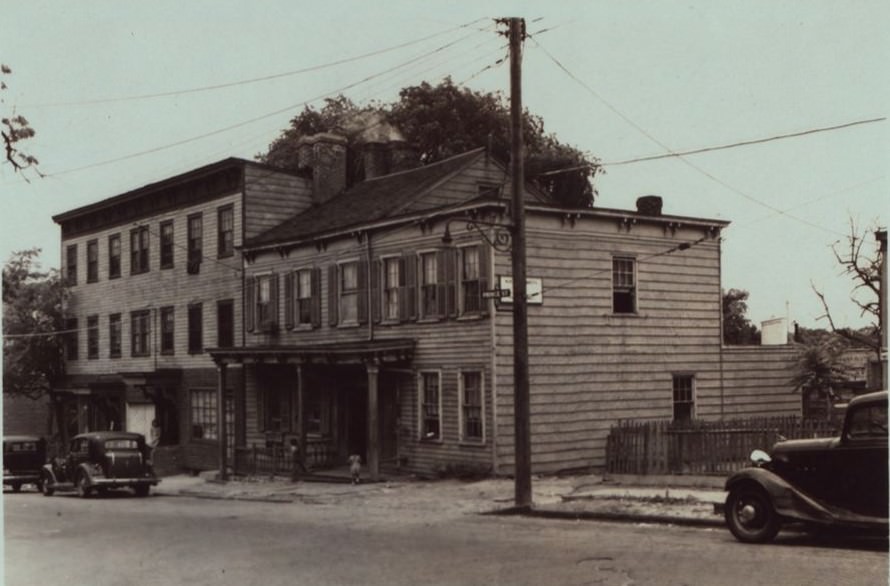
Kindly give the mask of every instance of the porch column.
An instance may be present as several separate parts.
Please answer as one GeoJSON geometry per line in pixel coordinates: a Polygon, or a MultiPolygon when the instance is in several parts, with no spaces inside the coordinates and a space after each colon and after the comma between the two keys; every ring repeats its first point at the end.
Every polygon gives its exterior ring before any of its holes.
{"type": "Polygon", "coordinates": [[[379,479],[379,434],[378,411],[378,389],[379,367],[376,363],[369,362],[366,366],[368,378],[368,424],[367,463],[370,480],[375,481],[379,479]]]}
{"type": "Polygon", "coordinates": [[[218,377],[217,402],[217,432],[219,443],[220,480],[228,480],[227,451],[227,442],[226,415],[225,411],[226,403],[225,399],[226,389],[226,375],[227,365],[224,363],[217,363],[218,377]]]}
{"type": "Polygon", "coordinates": [[[302,365],[296,364],[296,382],[297,386],[296,409],[296,430],[298,438],[298,444],[300,461],[307,465],[306,456],[307,456],[305,416],[305,386],[302,365]]]}

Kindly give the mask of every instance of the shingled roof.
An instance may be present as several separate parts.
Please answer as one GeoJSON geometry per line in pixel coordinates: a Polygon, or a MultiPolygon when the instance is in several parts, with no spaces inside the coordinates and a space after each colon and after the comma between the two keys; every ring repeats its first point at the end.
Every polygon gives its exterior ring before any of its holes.
{"type": "Polygon", "coordinates": [[[485,148],[480,148],[422,167],[366,180],[335,196],[328,201],[292,217],[281,224],[245,242],[245,248],[305,239],[358,226],[364,224],[398,216],[400,211],[408,204],[421,197],[439,184],[472,164],[485,154],[485,148]]]}

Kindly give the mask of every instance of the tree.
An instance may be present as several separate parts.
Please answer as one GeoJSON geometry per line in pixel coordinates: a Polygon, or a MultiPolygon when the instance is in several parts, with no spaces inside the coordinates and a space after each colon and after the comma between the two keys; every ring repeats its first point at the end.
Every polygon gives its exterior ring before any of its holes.
{"type": "MultiPolygon", "coordinates": [[[[319,132],[334,131],[344,134],[352,148],[370,140],[402,139],[418,149],[421,164],[428,164],[482,146],[488,146],[494,155],[504,161],[510,160],[510,112],[508,100],[499,92],[479,92],[455,85],[449,77],[435,86],[425,82],[401,89],[399,100],[391,104],[372,103],[360,107],[344,96],[326,100],[320,111],[307,106],[259,158],[265,163],[286,168],[296,168],[296,146],[300,138],[319,132]]],[[[596,194],[592,181],[599,170],[598,160],[570,146],[563,144],[552,134],[546,134],[542,118],[525,111],[523,118],[523,133],[526,151],[526,176],[533,181],[558,204],[570,207],[592,207],[596,194]]]]}
{"type": "Polygon", "coordinates": [[[831,406],[839,397],[837,392],[844,383],[849,380],[848,368],[842,358],[847,345],[843,339],[835,335],[821,336],[805,346],[803,350],[799,355],[795,368],[795,373],[790,382],[793,386],[795,391],[800,391],[806,396],[816,395],[816,397],[825,401],[827,418],[831,415],[831,406]]]}
{"type": "Polygon", "coordinates": [[[881,351],[880,300],[880,276],[881,258],[877,247],[870,251],[864,248],[867,242],[873,241],[870,235],[875,232],[876,226],[860,232],[852,218],[850,224],[850,232],[844,244],[836,243],[831,247],[836,260],[842,269],[842,274],[850,278],[854,284],[849,298],[860,310],[860,315],[869,317],[871,323],[864,328],[855,330],[848,327],[837,327],[824,294],[814,284],[810,284],[826,312],[821,318],[826,318],[832,331],[853,343],[873,349],[877,354],[881,351]]]}
{"type": "MultiPolygon", "coordinates": [[[[29,167],[36,167],[39,161],[33,156],[21,150],[19,142],[32,138],[36,133],[24,116],[15,114],[14,108],[11,116],[3,116],[0,122],[3,127],[1,132],[4,144],[6,162],[10,164],[17,173],[29,167]]],[[[4,64],[0,64],[0,75],[6,76],[12,73],[11,68],[4,64]]],[[[9,89],[4,80],[0,77],[0,92],[9,89]]],[[[1,97],[0,102],[4,102],[1,97]]]]}
{"type": "Polygon", "coordinates": [[[722,292],[723,342],[728,345],[751,345],[760,343],[760,333],[757,327],[746,317],[749,292],[741,289],[732,289],[722,292]]]}
{"type": "Polygon", "coordinates": [[[60,407],[53,390],[64,374],[64,364],[62,350],[62,336],[58,333],[64,329],[63,306],[66,290],[57,270],[41,271],[37,259],[41,249],[33,249],[15,252],[3,268],[2,276],[3,324],[3,393],[37,399],[48,395],[55,404],[57,417],[61,416],[60,407]]]}

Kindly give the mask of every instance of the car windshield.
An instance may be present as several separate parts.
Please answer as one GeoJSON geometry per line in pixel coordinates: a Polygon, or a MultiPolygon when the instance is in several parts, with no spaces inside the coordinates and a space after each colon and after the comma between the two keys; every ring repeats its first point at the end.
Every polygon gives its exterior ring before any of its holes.
{"type": "Polygon", "coordinates": [[[850,415],[850,422],[847,434],[851,437],[881,437],[885,438],[888,436],[887,425],[887,405],[876,405],[858,409],[850,415]]]}
{"type": "Polygon", "coordinates": [[[106,440],[104,445],[107,450],[120,449],[137,449],[138,445],[137,441],[133,439],[109,439],[111,440],[106,440]]]}
{"type": "Polygon", "coordinates": [[[36,442],[17,442],[15,443],[8,443],[4,445],[5,451],[8,452],[33,452],[37,451],[37,446],[36,442]]]}

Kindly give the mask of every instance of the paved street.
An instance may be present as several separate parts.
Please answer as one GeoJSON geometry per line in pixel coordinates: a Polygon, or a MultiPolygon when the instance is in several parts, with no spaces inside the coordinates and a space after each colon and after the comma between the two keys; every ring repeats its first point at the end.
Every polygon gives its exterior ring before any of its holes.
{"type": "Polygon", "coordinates": [[[366,487],[344,487],[336,499],[277,503],[153,496],[143,500],[124,494],[86,500],[66,495],[45,498],[35,493],[5,494],[5,585],[28,586],[35,584],[158,585],[181,584],[198,585],[469,584],[730,585],[835,583],[872,585],[886,583],[888,572],[887,543],[864,540],[827,540],[791,533],[783,534],[770,546],[741,546],[725,530],[476,515],[450,507],[418,507],[418,501],[401,502],[379,490],[375,499],[367,499],[366,487]]]}

